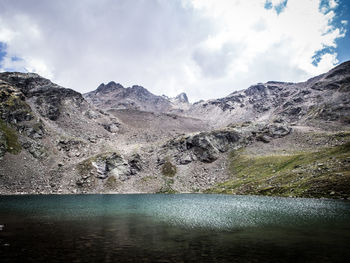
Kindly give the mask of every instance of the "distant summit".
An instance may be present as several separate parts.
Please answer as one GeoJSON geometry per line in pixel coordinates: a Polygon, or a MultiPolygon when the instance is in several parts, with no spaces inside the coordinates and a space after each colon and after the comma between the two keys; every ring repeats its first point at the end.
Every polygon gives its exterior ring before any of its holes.
{"type": "Polygon", "coordinates": [[[189,103],[188,98],[186,94],[187,93],[181,93],[174,98],[174,102],[183,103],[189,103]]]}
{"type": "Polygon", "coordinates": [[[121,89],[125,88],[121,85],[122,84],[116,83],[113,81],[112,81],[107,84],[103,84],[105,83],[100,84],[96,90],[96,92],[108,92],[120,89],[121,89]]]}
{"type": "Polygon", "coordinates": [[[120,84],[113,81],[111,81],[107,84],[101,83],[96,90],[90,92],[83,95],[85,99],[99,108],[104,110],[117,109],[128,109],[153,112],[172,112],[178,110],[187,109],[189,105],[188,98],[184,92],[174,98],[170,98],[164,95],[160,96],[155,95],[142,86],[136,85],[125,88],[120,84]]]}

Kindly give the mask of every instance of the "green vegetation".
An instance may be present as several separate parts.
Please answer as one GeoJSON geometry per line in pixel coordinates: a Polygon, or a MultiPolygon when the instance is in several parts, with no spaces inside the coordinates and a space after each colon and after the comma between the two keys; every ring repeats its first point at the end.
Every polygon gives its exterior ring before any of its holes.
{"type": "Polygon", "coordinates": [[[172,164],[170,160],[169,159],[168,157],[165,161],[165,162],[162,167],[162,174],[165,176],[170,177],[174,177],[177,171],[176,166],[172,164]]]}
{"type": "Polygon", "coordinates": [[[0,130],[4,135],[7,147],[7,151],[13,154],[17,154],[20,153],[21,149],[21,146],[18,140],[18,138],[17,131],[8,125],[3,121],[0,118],[0,130]]]}
{"type": "Polygon", "coordinates": [[[156,178],[155,176],[144,176],[146,177],[142,177],[141,180],[142,182],[146,183],[157,179],[156,178]]]}
{"type": "Polygon", "coordinates": [[[243,194],[268,195],[307,197],[350,198],[350,141],[340,146],[325,148],[315,152],[304,152],[288,155],[257,156],[245,155],[243,151],[232,152],[229,157],[229,166],[228,168],[231,179],[212,188],[207,190],[208,193],[243,194]]]}
{"type": "Polygon", "coordinates": [[[88,175],[93,168],[92,163],[94,158],[91,158],[87,159],[79,163],[78,162],[77,169],[80,175],[85,176],[83,175],[88,175]]]}
{"type": "Polygon", "coordinates": [[[17,89],[6,85],[2,85],[0,89],[0,96],[1,100],[0,105],[5,109],[11,112],[16,112],[16,114],[21,115],[25,115],[27,114],[32,115],[32,112],[30,106],[25,102],[23,94],[17,89]]]}
{"type": "Polygon", "coordinates": [[[175,175],[177,171],[177,170],[176,166],[171,163],[170,158],[166,158],[165,162],[162,167],[161,171],[163,175],[164,182],[164,186],[157,192],[160,193],[170,193],[168,194],[176,193],[176,192],[172,187],[173,182],[174,184],[174,180],[173,178],[175,175]]]}
{"type": "Polygon", "coordinates": [[[160,193],[173,194],[178,192],[174,190],[171,185],[175,182],[174,181],[173,179],[165,178],[164,177],[165,182],[164,186],[156,193],[160,193]]]}

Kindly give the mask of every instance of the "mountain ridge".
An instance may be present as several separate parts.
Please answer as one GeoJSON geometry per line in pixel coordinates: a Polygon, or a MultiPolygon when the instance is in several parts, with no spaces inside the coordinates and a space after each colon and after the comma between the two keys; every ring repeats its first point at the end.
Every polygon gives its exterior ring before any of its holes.
{"type": "Polygon", "coordinates": [[[83,95],[73,90],[66,89],[36,74],[12,72],[0,74],[0,194],[42,193],[139,193],[204,192],[312,197],[350,198],[350,148],[350,62],[346,62],[323,74],[300,83],[273,81],[253,85],[244,90],[232,92],[226,97],[189,104],[186,93],[173,98],[155,95],[138,85],[126,88],[114,81],[99,85],[96,90],[83,95]]]}

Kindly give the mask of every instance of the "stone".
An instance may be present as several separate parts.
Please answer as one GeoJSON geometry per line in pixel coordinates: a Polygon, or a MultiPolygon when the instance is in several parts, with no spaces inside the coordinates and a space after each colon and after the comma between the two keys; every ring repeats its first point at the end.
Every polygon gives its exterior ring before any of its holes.
{"type": "Polygon", "coordinates": [[[181,136],[179,138],[169,141],[167,144],[163,145],[163,148],[178,152],[174,155],[176,155],[176,159],[179,164],[187,164],[195,160],[197,160],[206,163],[210,163],[216,160],[220,152],[226,152],[232,145],[237,144],[240,139],[239,134],[235,130],[231,129],[225,130],[218,130],[210,132],[204,132],[186,136],[185,137],[181,136]]]}
{"type": "Polygon", "coordinates": [[[266,135],[261,135],[257,137],[257,140],[265,143],[269,143],[271,141],[271,137],[270,137],[266,135]]]}
{"type": "Polygon", "coordinates": [[[117,133],[119,130],[120,124],[118,123],[112,123],[110,124],[104,124],[102,125],[105,129],[111,133],[117,133]]]}

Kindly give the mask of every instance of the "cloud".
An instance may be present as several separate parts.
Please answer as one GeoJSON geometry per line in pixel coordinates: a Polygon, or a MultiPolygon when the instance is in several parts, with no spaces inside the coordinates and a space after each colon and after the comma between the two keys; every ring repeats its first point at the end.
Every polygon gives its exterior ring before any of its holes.
{"type": "MultiPolygon", "coordinates": [[[[157,94],[166,94],[172,96],[184,91],[194,100],[224,96],[235,90],[245,88],[253,83],[275,79],[290,81],[300,81],[328,70],[336,64],[336,40],[346,34],[343,28],[336,27],[332,24],[338,3],[334,0],[325,1],[309,0],[257,0],[253,1],[231,0],[176,0],[172,1],[160,0],[100,0],[53,1],[37,0],[0,0],[0,42],[6,43],[6,55],[0,63],[0,70],[15,70],[36,72],[64,86],[85,92],[95,89],[100,83],[114,80],[127,86],[135,84],[140,84],[157,94]],[[271,8],[267,8],[266,3],[270,3],[271,8]]],[[[346,26],[346,22],[342,22],[340,26],[346,26]]]]}

